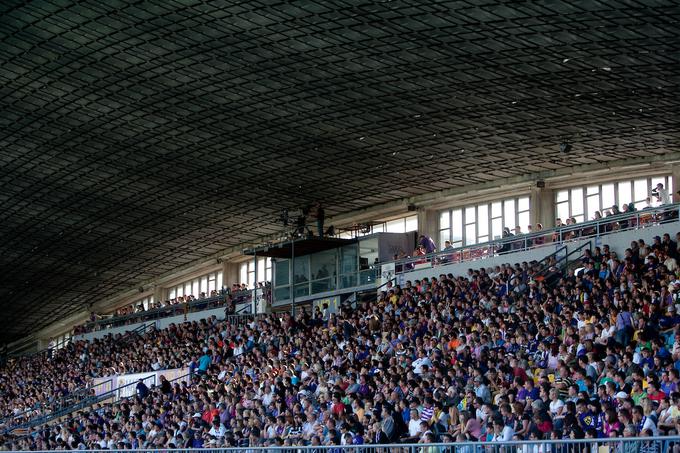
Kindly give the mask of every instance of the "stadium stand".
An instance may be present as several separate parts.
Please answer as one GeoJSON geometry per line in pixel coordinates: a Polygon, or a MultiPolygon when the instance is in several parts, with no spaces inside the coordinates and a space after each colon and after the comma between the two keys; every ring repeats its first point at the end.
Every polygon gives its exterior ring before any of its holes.
{"type": "Polygon", "coordinates": [[[0,2],[0,205],[0,451],[92,451],[274,453],[680,453],[680,79],[678,75],[679,0],[594,1],[299,0],[294,1],[183,0],[5,0],[0,2]]]}
{"type": "Polygon", "coordinates": [[[144,449],[367,444],[600,438],[667,435],[679,432],[680,377],[677,366],[680,362],[680,280],[677,263],[679,233],[669,231],[649,244],[634,242],[623,251],[583,248],[577,265],[547,279],[539,262],[512,264],[512,252],[502,266],[470,270],[466,276],[440,275],[388,286],[372,301],[344,307],[336,314],[302,308],[293,317],[289,313],[207,319],[94,340],[74,342],[52,353],[23,358],[2,370],[0,406],[3,418],[5,447],[13,449],[144,449]],[[91,399],[92,404],[50,422],[17,430],[11,428],[64,407],[69,395],[92,386],[96,377],[188,367],[191,376],[171,382],[162,378],[155,385],[135,384],[135,393],[116,400],[91,399]]]}

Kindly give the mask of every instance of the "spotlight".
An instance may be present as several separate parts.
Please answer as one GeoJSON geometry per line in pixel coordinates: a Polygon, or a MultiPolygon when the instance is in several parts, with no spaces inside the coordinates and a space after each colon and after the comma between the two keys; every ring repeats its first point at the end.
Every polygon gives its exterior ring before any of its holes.
{"type": "Polygon", "coordinates": [[[559,149],[560,147],[560,152],[565,153],[569,153],[572,149],[572,145],[566,142],[564,142],[560,144],[559,149]]]}

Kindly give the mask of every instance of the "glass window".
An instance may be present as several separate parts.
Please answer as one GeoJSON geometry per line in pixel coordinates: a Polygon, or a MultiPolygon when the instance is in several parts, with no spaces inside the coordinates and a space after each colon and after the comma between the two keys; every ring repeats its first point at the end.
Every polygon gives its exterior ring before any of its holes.
{"type": "Polygon", "coordinates": [[[500,218],[496,218],[492,219],[492,234],[494,239],[500,239],[502,236],[503,227],[502,218],[498,217],[500,218]]]}
{"type": "Polygon", "coordinates": [[[586,194],[588,195],[592,195],[599,194],[599,186],[595,185],[596,186],[588,186],[586,190],[586,194]]]}
{"type": "Polygon", "coordinates": [[[499,201],[497,202],[493,202],[491,205],[492,218],[502,217],[503,214],[502,209],[502,203],[503,202],[499,201]]]}
{"type": "Polygon", "coordinates": [[[556,200],[559,204],[559,202],[568,201],[569,199],[569,191],[567,190],[561,190],[557,192],[556,196],[556,200]]]}
{"type": "Polygon", "coordinates": [[[475,206],[465,207],[465,221],[466,225],[469,224],[476,222],[475,206]]]}
{"type": "Polygon", "coordinates": [[[621,207],[625,204],[629,204],[632,200],[632,196],[631,189],[632,191],[632,186],[630,181],[623,181],[618,183],[618,203],[621,207]]]}
{"type": "Polygon", "coordinates": [[[275,286],[283,286],[289,284],[289,275],[290,263],[288,259],[277,259],[274,264],[276,269],[275,278],[275,286]]]}
{"type": "Polygon", "coordinates": [[[615,203],[615,192],[613,182],[608,184],[604,184],[601,186],[602,204],[602,208],[605,210],[609,210],[615,203]]]}
{"type": "Polygon", "coordinates": [[[450,220],[450,213],[452,213],[448,210],[440,213],[440,229],[446,229],[450,228],[451,225],[450,220]]]}
{"type": "Polygon", "coordinates": [[[374,225],[372,228],[373,233],[384,232],[385,232],[385,228],[384,224],[376,224],[378,225],[374,225]]]}
{"type": "Polygon", "coordinates": [[[599,193],[588,196],[586,202],[586,215],[588,216],[588,220],[594,220],[595,212],[600,210],[600,200],[599,193]]]}
{"type": "Polygon", "coordinates": [[[217,274],[217,288],[221,290],[225,286],[223,280],[223,272],[221,271],[220,270],[217,274]]]}
{"type": "Polygon", "coordinates": [[[168,297],[170,299],[174,299],[178,296],[176,296],[176,292],[174,288],[171,288],[169,292],[168,297]]]}
{"type": "Polygon", "coordinates": [[[415,216],[406,217],[405,222],[405,232],[417,231],[418,227],[418,222],[417,215],[413,215],[415,216]]]}
{"type": "Polygon", "coordinates": [[[452,242],[457,242],[462,241],[462,209],[455,209],[451,211],[451,232],[452,242]]]}
{"type": "Polygon", "coordinates": [[[562,203],[557,204],[556,210],[557,218],[561,219],[564,224],[569,216],[569,204],[568,202],[564,202],[562,203]]]}
{"type": "Polygon", "coordinates": [[[571,195],[571,216],[578,216],[583,214],[583,188],[577,188],[572,190],[571,195]]]}
{"type": "Polygon", "coordinates": [[[465,245],[471,245],[476,243],[475,223],[466,225],[465,230],[465,245]]]}
{"type": "Polygon", "coordinates": [[[673,191],[673,183],[672,176],[671,178],[670,176],[666,178],[667,182],[665,186],[667,189],[670,195],[671,201],[673,200],[673,195],[672,197],[673,191]]]}
{"type": "Polygon", "coordinates": [[[200,295],[199,286],[199,279],[197,278],[192,281],[192,287],[191,294],[196,297],[197,297],[200,295]]]}
{"type": "Polygon", "coordinates": [[[477,225],[478,227],[478,236],[488,236],[489,232],[489,218],[488,213],[489,209],[487,204],[479,205],[477,213],[478,219],[477,225]]]}
{"type": "Polygon", "coordinates": [[[294,280],[295,284],[308,282],[310,278],[309,260],[309,256],[303,256],[295,259],[294,272],[294,280]]]}
{"type": "Polygon", "coordinates": [[[443,229],[445,230],[440,230],[440,242],[438,243],[442,244],[442,248],[445,241],[449,241],[451,239],[450,230],[451,229],[443,229]]]}
{"type": "Polygon", "coordinates": [[[509,199],[504,201],[504,226],[512,229],[516,226],[516,222],[515,199],[509,199]]]}
{"type": "Polygon", "coordinates": [[[634,203],[644,203],[646,199],[649,195],[649,187],[646,179],[639,179],[634,181],[634,203]]]}
{"type": "Polygon", "coordinates": [[[518,199],[518,203],[517,208],[518,212],[529,211],[530,207],[530,201],[529,197],[522,197],[518,199]]]}
{"type": "MultiPolygon", "coordinates": [[[[207,276],[203,276],[200,280],[200,289],[199,293],[207,293],[207,276]]],[[[242,272],[243,270],[243,264],[241,264],[240,268],[242,272]]],[[[244,281],[243,280],[245,277],[240,280],[244,281]]]]}
{"type": "Polygon", "coordinates": [[[311,274],[312,280],[327,279],[336,276],[336,251],[334,250],[325,251],[311,254],[311,274]]]}
{"type": "Polygon", "coordinates": [[[530,214],[527,210],[518,214],[518,218],[519,224],[523,232],[527,233],[529,230],[529,226],[531,221],[530,218],[530,214]]]}
{"type": "MultiPolygon", "coordinates": [[[[357,250],[358,244],[353,244],[342,247],[341,251],[340,260],[340,274],[351,274],[357,272],[357,250]]],[[[409,253],[412,251],[408,250],[408,251],[403,250],[400,252],[409,253]]],[[[400,255],[397,251],[396,255],[400,255]]]]}
{"type": "Polygon", "coordinates": [[[405,223],[403,218],[387,222],[385,231],[391,233],[403,233],[405,229],[405,223]]]}

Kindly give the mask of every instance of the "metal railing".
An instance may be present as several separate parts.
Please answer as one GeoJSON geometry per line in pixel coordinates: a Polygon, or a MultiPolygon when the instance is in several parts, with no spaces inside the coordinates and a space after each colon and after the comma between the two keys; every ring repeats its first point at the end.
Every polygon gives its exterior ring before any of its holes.
{"type": "Polygon", "coordinates": [[[105,330],[116,327],[134,324],[146,321],[159,319],[171,316],[200,311],[220,306],[226,301],[228,294],[225,294],[217,296],[194,300],[189,303],[185,302],[125,315],[109,317],[95,321],[89,322],[80,327],[79,332],[75,335],[97,331],[105,330]]]}
{"type": "MultiPolygon", "coordinates": [[[[430,254],[410,257],[394,261],[396,274],[406,273],[414,270],[442,265],[474,261],[495,256],[562,244],[576,240],[601,237],[609,234],[638,229],[679,220],[680,203],[609,216],[599,219],[567,226],[563,226],[528,234],[507,237],[483,243],[444,250],[430,254]]],[[[392,263],[388,261],[380,264],[392,263]]]]}
{"type": "MultiPolygon", "coordinates": [[[[166,452],[209,451],[217,453],[268,452],[307,453],[320,453],[324,452],[333,453],[444,453],[653,453],[670,453],[674,447],[680,446],[680,436],[670,436],[666,437],[637,437],[547,440],[498,442],[494,441],[482,442],[385,444],[338,445],[276,446],[272,440],[272,445],[263,447],[243,445],[231,448],[217,448],[207,445],[200,449],[169,449],[165,448],[153,449],[138,449],[137,452],[156,452],[160,450],[166,452]]],[[[108,452],[109,450],[92,449],[91,452],[108,452]]]]}
{"type": "MultiPolygon", "coordinates": [[[[98,395],[95,394],[94,388],[88,389],[90,393],[85,397],[76,403],[44,415],[29,420],[22,423],[9,426],[4,430],[4,433],[10,433],[13,431],[21,430],[41,425],[45,425],[62,418],[68,415],[94,405],[98,403],[107,401],[115,398],[114,403],[118,402],[124,399],[133,397],[138,380],[98,395]]],[[[145,382],[150,380],[152,386],[156,384],[156,375],[155,373],[140,379],[145,382]]],[[[188,376],[186,375],[179,377],[182,378],[188,376]]]]}
{"type": "Polygon", "coordinates": [[[33,420],[37,420],[58,412],[81,402],[91,397],[93,393],[96,393],[98,387],[104,387],[112,382],[112,378],[93,386],[78,389],[53,401],[40,404],[36,407],[5,418],[0,421],[0,425],[5,430],[12,430],[25,425],[31,424],[33,420]]]}

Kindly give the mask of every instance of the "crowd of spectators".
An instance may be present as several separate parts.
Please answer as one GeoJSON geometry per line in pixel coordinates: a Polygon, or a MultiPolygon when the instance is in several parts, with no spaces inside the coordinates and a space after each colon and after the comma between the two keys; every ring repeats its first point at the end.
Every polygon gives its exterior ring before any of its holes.
{"type": "Polygon", "coordinates": [[[5,446],[16,449],[149,448],[299,445],[353,445],[377,443],[466,441],[495,442],[511,440],[664,435],[680,432],[680,316],[680,278],[677,265],[677,242],[666,234],[649,245],[636,241],[619,256],[606,248],[584,253],[578,270],[546,279],[534,262],[468,271],[466,276],[443,275],[388,288],[374,301],[333,313],[325,309],[300,310],[294,315],[272,315],[243,326],[214,318],[177,325],[124,342],[109,338],[88,343],[76,342],[40,363],[17,363],[13,369],[2,370],[2,387],[11,389],[12,397],[3,396],[2,411],[30,403],[34,395],[57,383],[84,382],[92,376],[188,366],[192,372],[191,383],[138,388],[138,397],[81,411],[68,421],[36,429],[27,437],[5,439],[5,446]]]}

